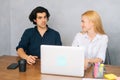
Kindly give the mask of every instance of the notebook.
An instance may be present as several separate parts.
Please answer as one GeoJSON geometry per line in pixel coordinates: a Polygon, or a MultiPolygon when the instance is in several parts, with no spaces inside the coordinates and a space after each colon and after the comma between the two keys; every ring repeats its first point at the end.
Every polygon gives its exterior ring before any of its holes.
{"type": "Polygon", "coordinates": [[[69,76],[83,77],[84,75],[84,56],[85,48],[81,46],[81,47],[64,46],[60,46],[48,45],[41,45],[41,73],[48,74],[62,75],[69,76]]]}

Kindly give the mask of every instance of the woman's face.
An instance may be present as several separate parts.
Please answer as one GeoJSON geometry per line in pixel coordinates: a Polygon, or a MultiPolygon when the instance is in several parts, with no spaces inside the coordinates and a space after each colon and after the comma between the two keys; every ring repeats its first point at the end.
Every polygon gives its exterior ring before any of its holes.
{"type": "Polygon", "coordinates": [[[82,16],[81,23],[82,30],[83,32],[87,32],[93,28],[92,22],[89,20],[87,16],[82,16]]]}

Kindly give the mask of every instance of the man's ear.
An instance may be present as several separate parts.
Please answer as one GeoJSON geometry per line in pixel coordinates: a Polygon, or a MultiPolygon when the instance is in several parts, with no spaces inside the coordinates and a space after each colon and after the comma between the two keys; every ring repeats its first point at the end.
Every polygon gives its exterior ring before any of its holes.
{"type": "Polygon", "coordinates": [[[36,22],[35,18],[33,21],[36,22]]]}

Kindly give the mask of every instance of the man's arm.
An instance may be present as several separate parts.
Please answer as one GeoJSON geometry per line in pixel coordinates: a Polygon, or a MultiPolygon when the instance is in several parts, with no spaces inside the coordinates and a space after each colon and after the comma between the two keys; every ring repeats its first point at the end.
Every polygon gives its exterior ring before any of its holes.
{"type": "Polygon", "coordinates": [[[36,58],[39,58],[37,56],[27,55],[23,49],[24,48],[18,48],[17,53],[20,57],[26,60],[28,64],[34,64],[36,60],[36,58]]]}
{"type": "Polygon", "coordinates": [[[61,37],[59,33],[57,31],[56,39],[56,43],[54,44],[58,45],[62,45],[61,37]]]}

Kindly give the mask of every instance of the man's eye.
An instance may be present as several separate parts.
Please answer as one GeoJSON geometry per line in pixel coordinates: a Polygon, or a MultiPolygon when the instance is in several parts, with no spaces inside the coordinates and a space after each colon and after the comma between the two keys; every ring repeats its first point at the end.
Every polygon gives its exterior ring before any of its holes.
{"type": "Polygon", "coordinates": [[[47,18],[47,16],[43,17],[46,18],[47,18]]]}
{"type": "Polygon", "coordinates": [[[38,17],[38,19],[41,19],[43,17],[38,17]]]}

